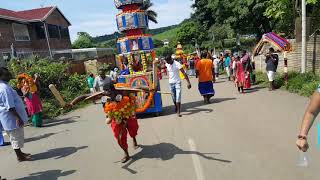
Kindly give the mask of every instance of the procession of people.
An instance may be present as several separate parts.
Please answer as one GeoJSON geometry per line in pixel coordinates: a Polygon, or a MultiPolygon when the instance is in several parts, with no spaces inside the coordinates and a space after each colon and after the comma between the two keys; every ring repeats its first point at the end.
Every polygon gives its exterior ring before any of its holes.
{"type": "MultiPolygon", "coordinates": [[[[219,78],[224,77],[228,80],[227,83],[234,83],[236,89],[240,94],[244,94],[255,82],[255,67],[250,54],[245,50],[233,53],[228,50],[221,52],[219,57],[207,50],[201,50],[200,52],[191,54],[187,61],[182,61],[173,55],[168,55],[155,61],[158,67],[157,69],[161,76],[168,76],[168,80],[170,91],[177,116],[182,118],[181,109],[183,102],[182,92],[185,87],[182,86],[182,79],[187,82],[187,90],[196,85],[191,83],[190,78],[197,78],[198,82],[197,86],[200,96],[202,96],[205,104],[211,104],[210,100],[217,93],[214,87],[219,78]]],[[[96,77],[91,73],[87,76],[87,81],[90,92],[76,98],[63,108],[71,108],[80,102],[90,100],[94,102],[101,99],[102,109],[106,115],[106,124],[110,125],[111,129],[120,148],[123,150],[124,156],[121,160],[122,164],[128,162],[131,158],[129,154],[127,140],[128,134],[132,139],[132,144],[135,150],[139,147],[137,139],[139,125],[136,113],[136,100],[135,93],[141,90],[147,92],[155,92],[155,89],[129,89],[120,90],[116,88],[120,74],[125,71],[131,71],[126,68],[122,68],[112,67],[108,76],[106,69],[99,69],[96,77]]],[[[40,83],[40,76],[36,74],[32,77],[26,74],[20,74],[17,78],[17,92],[7,83],[12,77],[8,69],[0,68],[0,116],[0,128],[5,131],[9,138],[9,142],[5,142],[0,132],[0,146],[11,144],[14,151],[19,162],[32,160],[32,155],[21,151],[24,146],[24,128],[30,116],[33,127],[43,127],[42,116],[43,111],[39,93],[40,83]]],[[[320,107],[319,102],[319,89],[312,97],[311,102],[306,112],[296,144],[301,151],[308,151],[308,145],[307,136],[317,112],[320,107]]],[[[279,58],[274,49],[271,47],[266,55],[266,75],[270,83],[270,90],[275,90],[275,85],[274,80],[277,69],[279,58]]]]}
{"type": "MultiPolygon", "coordinates": [[[[0,76],[1,80],[0,97],[1,105],[0,114],[2,114],[1,123],[1,128],[10,136],[10,143],[16,153],[18,161],[31,160],[30,154],[23,153],[20,148],[23,148],[24,140],[23,126],[29,120],[28,115],[32,120],[32,124],[36,127],[43,127],[42,116],[43,109],[39,94],[40,82],[40,77],[36,74],[34,78],[26,74],[20,74],[17,78],[18,82],[17,87],[17,92],[10,87],[7,82],[12,78],[9,71],[2,67],[0,76]]],[[[134,105],[135,101],[134,97],[130,91],[121,91],[114,89],[117,82],[118,73],[118,67],[113,67],[110,72],[110,77],[107,73],[105,69],[99,69],[96,78],[92,73],[88,76],[87,80],[90,93],[78,97],[71,102],[67,104],[65,108],[71,108],[79,102],[90,99],[95,103],[97,99],[101,99],[102,106],[107,115],[107,124],[111,124],[112,129],[120,147],[124,150],[125,156],[122,160],[122,162],[128,161],[130,157],[128,152],[127,137],[127,131],[133,139],[134,146],[137,147],[136,137],[138,130],[138,122],[135,115],[134,105]],[[113,113],[109,113],[112,108],[119,108],[118,116],[114,116],[114,109],[113,113]],[[130,111],[123,114],[124,111],[130,111]]],[[[183,88],[181,83],[184,78],[187,82],[187,87],[189,90],[192,86],[188,74],[199,79],[198,87],[200,95],[204,97],[204,103],[210,103],[210,99],[215,95],[214,84],[217,75],[217,71],[214,60],[219,58],[207,51],[202,51],[200,58],[196,55],[187,61],[180,61],[174,56],[169,55],[164,57],[163,61],[159,61],[161,74],[163,72],[168,74],[168,80],[173,103],[178,117],[181,117],[182,94],[183,88]],[[163,68],[161,64],[165,65],[163,68]]],[[[241,89],[246,82],[244,66],[237,63],[236,68],[233,68],[236,75],[235,81],[241,89]]],[[[228,52],[223,56],[227,59],[222,63],[226,65],[227,77],[231,79],[231,62],[230,53],[228,52]]],[[[4,138],[1,136],[1,142],[4,138]]]]}

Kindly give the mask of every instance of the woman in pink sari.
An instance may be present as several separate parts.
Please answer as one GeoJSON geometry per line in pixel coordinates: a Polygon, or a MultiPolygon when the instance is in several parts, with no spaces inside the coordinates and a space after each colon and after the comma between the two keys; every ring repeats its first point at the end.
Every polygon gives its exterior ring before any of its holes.
{"type": "Polygon", "coordinates": [[[248,89],[251,88],[251,84],[250,73],[252,72],[251,63],[250,57],[246,50],[243,50],[242,52],[242,56],[241,60],[240,60],[243,66],[244,72],[245,72],[245,76],[244,89],[248,89]]]}
{"type": "Polygon", "coordinates": [[[22,85],[21,90],[24,96],[24,100],[28,111],[29,116],[33,117],[32,118],[32,122],[33,126],[38,127],[42,127],[43,122],[42,121],[42,113],[43,109],[41,101],[39,95],[39,77],[36,73],[34,80],[29,76],[25,75],[24,76],[20,78],[19,83],[22,85]],[[31,82],[29,81],[33,81],[34,82],[31,82]]]}
{"type": "Polygon", "coordinates": [[[234,71],[235,69],[235,82],[238,89],[239,93],[244,93],[245,78],[245,73],[242,62],[241,63],[240,58],[241,57],[237,56],[235,58],[234,71]]]}

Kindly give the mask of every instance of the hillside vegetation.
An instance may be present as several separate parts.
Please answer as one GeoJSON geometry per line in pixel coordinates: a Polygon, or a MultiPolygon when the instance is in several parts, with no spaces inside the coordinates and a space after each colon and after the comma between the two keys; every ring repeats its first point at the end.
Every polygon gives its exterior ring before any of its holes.
{"type": "MultiPolygon", "coordinates": [[[[118,33],[120,32],[114,32],[116,33],[100,36],[94,37],[92,38],[93,42],[97,44],[102,43],[104,43],[108,41],[115,40],[120,37],[123,37],[123,34],[118,33]]],[[[177,29],[178,26],[179,28],[179,25],[173,25],[171,26],[164,27],[153,29],[147,30],[146,34],[158,35],[164,33],[165,33],[172,30],[177,29]]],[[[161,39],[160,39],[158,40],[163,40],[161,39]]]]}
{"type": "Polygon", "coordinates": [[[180,28],[178,26],[173,29],[171,29],[167,31],[163,32],[159,34],[157,34],[153,37],[154,39],[163,40],[168,39],[170,41],[175,40],[177,38],[177,34],[180,28]]]}

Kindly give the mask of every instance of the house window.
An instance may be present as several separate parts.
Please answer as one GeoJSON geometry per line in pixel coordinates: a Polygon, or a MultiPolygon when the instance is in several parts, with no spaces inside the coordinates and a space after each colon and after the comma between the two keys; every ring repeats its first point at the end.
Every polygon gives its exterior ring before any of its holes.
{"type": "Polygon", "coordinates": [[[60,25],[59,29],[60,27],[60,31],[61,39],[70,39],[69,31],[68,27],[61,27],[60,25]]]}
{"type": "Polygon", "coordinates": [[[28,30],[28,26],[23,24],[12,23],[14,24],[12,24],[15,40],[18,41],[30,41],[29,31],[28,30]]]}
{"type": "Polygon", "coordinates": [[[36,32],[37,38],[38,39],[45,39],[46,38],[45,33],[44,25],[42,24],[35,24],[34,27],[36,32]]]}
{"type": "Polygon", "coordinates": [[[48,24],[48,29],[49,37],[51,38],[55,38],[59,39],[60,37],[59,31],[59,27],[55,25],[48,24]]]}

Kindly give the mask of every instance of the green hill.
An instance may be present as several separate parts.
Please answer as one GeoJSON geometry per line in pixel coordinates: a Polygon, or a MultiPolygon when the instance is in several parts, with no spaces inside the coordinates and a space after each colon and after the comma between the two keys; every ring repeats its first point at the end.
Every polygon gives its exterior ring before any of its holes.
{"type": "MultiPolygon", "coordinates": [[[[170,26],[153,29],[151,29],[146,32],[147,34],[151,34],[155,36],[160,34],[159,39],[160,40],[167,39],[165,38],[160,37],[164,35],[161,35],[163,32],[165,37],[166,34],[169,35],[173,36],[176,34],[173,32],[178,30],[176,29],[180,26],[178,25],[174,25],[170,26]],[[170,33],[167,34],[167,32],[168,32],[170,33]]],[[[120,32],[114,32],[116,33],[101,36],[93,37],[93,42],[97,44],[102,43],[108,42],[116,39],[123,36],[123,34],[118,33],[120,32]]]]}
{"type": "Polygon", "coordinates": [[[153,38],[158,40],[162,40],[167,39],[170,41],[171,41],[175,39],[176,39],[177,33],[179,29],[178,25],[177,27],[174,28],[167,31],[163,32],[159,34],[156,34],[153,38]]]}

